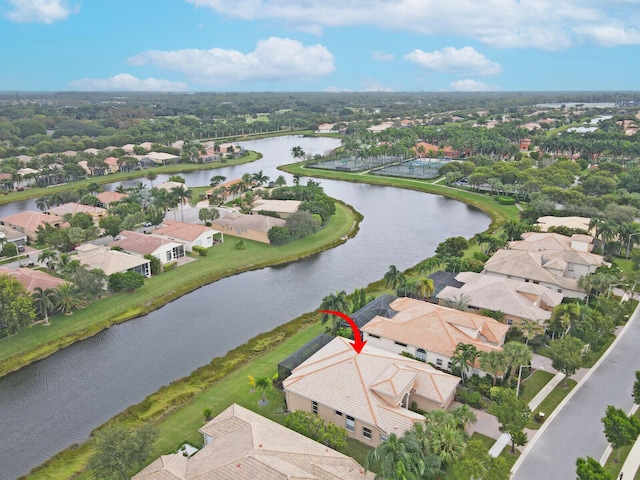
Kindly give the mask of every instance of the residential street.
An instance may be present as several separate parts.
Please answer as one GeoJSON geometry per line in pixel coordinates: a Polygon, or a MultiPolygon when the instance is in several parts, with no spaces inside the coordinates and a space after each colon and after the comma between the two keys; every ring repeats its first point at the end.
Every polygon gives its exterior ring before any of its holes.
{"type": "Polygon", "coordinates": [[[542,478],[563,480],[575,478],[575,462],[578,457],[593,456],[597,461],[601,458],[608,444],[603,432],[601,420],[608,405],[613,405],[626,411],[630,410],[633,404],[631,392],[635,377],[634,372],[640,369],[640,358],[637,347],[640,343],[640,322],[638,318],[640,309],[636,309],[627,326],[621,333],[609,354],[594,368],[555,418],[551,417],[527,447],[522,457],[514,466],[513,480],[537,480],[542,478]]]}

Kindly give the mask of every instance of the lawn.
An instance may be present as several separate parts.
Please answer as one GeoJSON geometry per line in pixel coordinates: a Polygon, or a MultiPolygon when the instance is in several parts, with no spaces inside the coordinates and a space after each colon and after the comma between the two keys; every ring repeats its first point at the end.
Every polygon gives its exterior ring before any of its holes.
{"type": "Polygon", "coordinates": [[[108,296],[69,316],[59,315],[52,317],[50,326],[36,325],[0,342],[0,376],[34,361],[43,358],[80,339],[89,337],[110,326],[145,314],[201,286],[240,272],[262,268],[266,266],[289,262],[340,244],[344,236],[355,233],[360,215],[338,202],[336,212],[325,228],[303,239],[280,246],[276,246],[245,240],[246,249],[236,249],[237,238],[230,235],[225,235],[225,242],[210,248],[207,256],[199,258],[195,261],[146,280],[143,287],[132,293],[121,293],[108,296]]]}
{"type": "Polygon", "coordinates": [[[555,387],[532,414],[527,426],[527,428],[534,429],[539,429],[542,424],[534,420],[534,416],[539,412],[544,412],[546,418],[548,418],[555,409],[577,384],[574,380],[569,379],[567,382],[567,388],[564,388],[561,383],[555,387]]]}
{"type": "Polygon", "coordinates": [[[528,404],[538,393],[554,376],[552,373],[540,370],[536,370],[530,377],[523,381],[521,387],[525,387],[519,397],[528,404]]]}

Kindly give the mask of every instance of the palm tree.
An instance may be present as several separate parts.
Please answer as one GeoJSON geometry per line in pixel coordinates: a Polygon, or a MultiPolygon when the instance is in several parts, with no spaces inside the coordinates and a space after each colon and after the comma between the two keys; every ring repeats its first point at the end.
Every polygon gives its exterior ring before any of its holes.
{"type": "Polygon", "coordinates": [[[502,353],[507,364],[507,368],[511,368],[507,379],[507,383],[511,381],[516,367],[529,365],[532,358],[532,350],[526,345],[516,341],[512,341],[505,344],[503,348],[502,353]]]}
{"type": "Polygon", "coordinates": [[[181,221],[184,222],[184,213],[183,208],[185,203],[192,198],[192,190],[188,189],[182,184],[177,186],[172,189],[172,193],[178,202],[180,206],[181,212],[181,221]]]}
{"type": "Polygon", "coordinates": [[[305,154],[304,150],[299,146],[295,146],[291,148],[291,153],[294,159],[304,158],[305,154]]]}
{"type": "Polygon", "coordinates": [[[465,447],[465,437],[462,430],[455,425],[450,423],[443,423],[430,426],[428,429],[429,437],[428,443],[430,451],[437,455],[443,466],[449,465],[461,456],[465,447]]]}
{"type": "Polygon", "coordinates": [[[422,300],[432,296],[435,290],[434,281],[430,278],[424,277],[420,277],[415,284],[415,294],[419,296],[422,300]]]}
{"type": "MultiPolygon", "coordinates": [[[[415,436],[407,435],[403,437],[399,437],[393,432],[388,438],[374,449],[369,452],[364,463],[365,471],[369,471],[370,466],[377,466],[376,480],[397,480],[431,478],[437,478],[433,476],[426,477],[427,466],[423,450],[415,436]]],[[[438,464],[437,472],[442,473],[438,464]]]]}
{"type": "Polygon", "coordinates": [[[301,175],[299,174],[294,174],[293,177],[293,181],[294,185],[298,186],[301,178],[301,175]]]}
{"type": "Polygon", "coordinates": [[[73,310],[83,306],[84,304],[82,295],[78,287],[72,283],[66,282],[65,284],[59,285],[55,288],[56,298],[55,306],[63,313],[67,315],[71,315],[73,310]]]}
{"type": "Polygon", "coordinates": [[[150,170],[146,173],[145,177],[149,180],[151,184],[151,188],[153,188],[153,181],[157,179],[158,176],[157,173],[152,170],[150,170]]]}
{"type": "Polygon", "coordinates": [[[50,288],[43,289],[40,287],[36,287],[32,295],[33,300],[35,305],[43,316],[45,325],[49,325],[49,317],[48,315],[49,311],[53,310],[56,298],[56,294],[54,290],[50,288]]]}
{"type": "MultiPolygon", "coordinates": [[[[350,305],[346,297],[347,295],[345,291],[341,291],[334,294],[330,294],[324,297],[320,306],[319,310],[329,310],[347,313],[350,311],[350,305]]],[[[328,321],[330,317],[332,318],[331,333],[335,336],[338,329],[341,323],[342,319],[337,316],[323,313],[321,319],[323,325],[328,321]]]]}
{"type": "Polygon", "coordinates": [[[503,373],[506,371],[507,365],[504,355],[499,351],[491,351],[487,352],[481,352],[479,359],[481,368],[492,375],[493,379],[493,384],[495,387],[499,373],[503,373]]]}
{"type": "Polygon", "coordinates": [[[454,309],[462,311],[469,311],[469,305],[471,301],[470,297],[463,293],[458,296],[459,297],[454,297],[450,299],[444,299],[443,306],[454,309]]]}
{"type": "Polygon", "coordinates": [[[256,183],[260,186],[264,185],[265,184],[270,180],[269,176],[264,175],[262,170],[260,170],[260,171],[253,174],[252,177],[252,181],[256,183]]]}
{"type": "Polygon", "coordinates": [[[255,388],[261,392],[261,398],[258,405],[266,405],[268,402],[266,398],[266,392],[272,385],[271,381],[266,377],[260,377],[255,379],[255,388]]]}
{"type": "Polygon", "coordinates": [[[279,175],[275,181],[275,186],[277,187],[281,187],[286,186],[286,180],[284,176],[283,175],[279,175]]]}
{"type": "Polygon", "coordinates": [[[41,252],[41,253],[38,257],[38,262],[46,264],[48,268],[52,269],[53,263],[57,257],[57,252],[53,250],[46,249],[41,252]]]}
{"type": "Polygon", "coordinates": [[[214,188],[218,186],[222,183],[226,181],[227,177],[221,175],[217,175],[210,178],[210,186],[214,188]]]}
{"type": "Polygon", "coordinates": [[[385,284],[387,288],[391,288],[394,290],[396,297],[398,294],[398,287],[404,283],[405,277],[403,273],[397,269],[395,265],[391,265],[388,271],[384,275],[385,284]]]}
{"type": "Polygon", "coordinates": [[[51,198],[48,196],[40,196],[42,197],[38,197],[35,201],[36,207],[43,212],[47,211],[51,206],[51,198]]]}
{"type": "Polygon", "coordinates": [[[555,339],[556,332],[562,332],[561,338],[564,338],[565,336],[577,322],[580,318],[581,312],[580,305],[573,303],[568,304],[560,304],[555,307],[548,322],[549,328],[552,332],[552,339],[555,339]]]}
{"type": "Polygon", "coordinates": [[[453,357],[452,358],[452,363],[460,368],[462,383],[465,384],[465,377],[467,377],[467,372],[472,373],[476,358],[480,355],[477,349],[474,345],[469,344],[458,343],[453,357]]]}
{"type": "Polygon", "coordinates": [[[520,331],[522,335],[525,339],[525,345],[528,345],[528,341],[532,340],[535,337],[544,333],[544,328],[537,322],[533,320],[525,319],[518,324],[516,328],[520,331]]]}
{"type": "Polygon", "coordinates": [[[418,265],[417,269],[420,274],[423,275],[430,273],[437,268],[444,264],[443,259],[438,255],[434,255],[436,256],[431,257],[418,265]]]}

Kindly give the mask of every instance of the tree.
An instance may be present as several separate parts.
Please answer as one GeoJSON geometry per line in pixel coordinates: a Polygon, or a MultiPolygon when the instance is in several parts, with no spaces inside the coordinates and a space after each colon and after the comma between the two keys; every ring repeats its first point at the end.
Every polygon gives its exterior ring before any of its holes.
{"type": "Polygon", "coordinates": [[[352,312],[355,312],[360,309],[364,307],[367,303],[367,298],[366,291],[363,287],[363,289],[355,289],[352,295],[352,312]]]}
{"type": "Polygon", "coordinates": [[[463,385],[465,383],[465,379],[469,376],[473,369],[476,358],[480,355],[476,347],[470,344],[458,343],[452,359],[452,364],[457,365],[460,370],[461,377],[463,385]]]}
{"type": "Polygon", "coordinates": [[[289,216],[286,221],[286,225],[292,238],[303,238],[314,233],[319,230],[321,226],[321,222],[318,216],[312,214],[307,211],[302,211],[298,210],[289,216]]]}
{"type": "Polygon", "coordinates": [[[210,178],[210,186],[214,188],[217,187],[222,183],[226,181],[227,177],[221,175],[217,175],[210,178]]]}
{"type": "Polygon", "coordinates": [[[266,377],[260,377],[255,379],[255,388],[261,392],[261,398],[258,405],[266,405],[268,402],[266,398],[266,392],[272,385],[271,381],[266,377]]]}
{"type": "Polygon", "coordinates": [[[141,464],[150,455],[157,432],[152,426],[146,425],[135,431],[121,424],[111,423],[96,433],[95,438],[95,451],[88,461],[88,468],[93,471],[94,478],[102,480],[111,480],[117,478],[124,480],[128,480],[133,469],[141,464]]]}
{"type": "Polygon", "coordinates": [[[514,341],[506,343],[503,347],[502,354],[510,370],[509,376],[507,379],[507,383],[511,380],[514,374],[516,367],[529,365],[532,358],[532,351],[527,345],[514,341]]]}
{"type": "Polygon", "coordinates": [[[43,289],[37,286],[32,294],[34,304],[38,309],[41,315],[43,316],[45,325],[49,325],[49,312],[53,310],[55,306],[56,302],[56,294],[55,290],[51,288],[47,288],[43,289]]]}
{"type": "Polygon", "coordinates": [[[385,284],[387,288],[392,288],[397,296],[398,292],[398,287],[404,282],[405,278],[403,273],[397,269],[395,265],[391,265],[387,271],[384,276],[385,284]]]}
{"type": "Polygon", "coordinates": [[[500,425],[498,430],[509,435],[511,442],[511,453],[515,454],[515,445],[521,446],[526,444],[527,437],[524,431],[530,416],[531,412],[526,402],[516,396],[514,390],[495,387],[491,389],[494,401],[489,408],[489,413],[495,415],[500,425]]]}
{"type": "Polygon", "coordinates": [[[186,189],[184,185],[181,185],[173,188],[172,192],[173,196],[177,199],[180,205],[181,213],[181,221],[184,222],[184,215],[183,208],[185,203],[192,198],[192,192],[190,189],[186,189]]]}
{"type": "Polygon", "coordinates": [[[435,289],[433,279],[426,277],[421,277],[416,281],[415,288],[415,294],[419,296],[422,300],[430,297],[434,293],[435,289]]]}
{"type": "Polygon", "coordinates": [[[283,175],[279,175],[276,179],[275,182],[275,186],[277,187],[281,187],[286,186],[286,180],[284,176],[283,175]]]}
{"type": "MultiPolygon", "coordinates": [[[[342,313],[346,313],[350,311],[350,307],[345,290],[331,294],[324,297],[319,308],[321,310],[328,310],[337,311],[342,313]]],[[[342,321],[342,320],[339,316],[323,313],[321,317],[321,322],[324,326],[331,316],[332,321],[330,330],[334,337],[342,321]]]]}
{"type": "Polygon", "coordinates": [[[618,449],[615,461],[619,461],[620,451],[620,447],[630,445],[634,443],[640,434],[640,421],[633,415],[628,415],[621,409],[609,405],[606,409],[605,415],[601,420],[604,426],[604,432],[607,439],[614,449],[618,449]]]}
{"type": "Polygon", "coordinates": [[[151,188],[153,188],[153,181],[157,179],[157,173],[152,170],[150,170],[146,173],[145,177],[149,180],[151,184],[151,188]]]}
{"type": "Polygon", "coordinates": [[[53,250],[46,249],[42,250],[42,251],[38,257],[38,262],[46,264],[48,268],[52,268],[53,261],[55,261],[57,257],[57,252],[53,250]]]}
{"type": "Polygon", "coordinates": [[[463,293],[458,296],[450,299],[444,299],[443,306],[461,311],[469,311],[469,305],[471,301],[470,297],[463,293]]]}
{"type": "Polygon", "coordinates": [[[454,461],[458,459],[462,454],[466,443],[466,433],[463,428],[459,428],[456,418],[450,412],[443,412],[447,414],[435,418],[427,413],[425,422],[415,423],[413,429],[404,435],[414,435],[418,440],[422,446],[423,451],[427,456],[430,452],[438,457],[442,466],[450,465],[454,461]]]}
{"type": "Polygon", "coordinates": [[[488,450],[480,440],[472,440],[467,445],[463,457],[457,462],[453,463],[453,477],[457,480],[509,480],[511,476],[510,469],[504,458],[500,457],[494,458],[488,454],[488,450]]]}
{"type": "Polygon", "coordinates": [[[588,456],[585,458],[579,457],[576,462],[577,467],[576,472],[579,480],[614,480],[612,476],[608,473],[600,463],[592,457],[588,456]]]}
{"type": "Polygon", "coordinates": [[[252,177],[252,181],[256,183],[257,185],[261,186],[265,184],[270,180],[269,176],[264,175],[262,170],[260,170],[260,171],[253,174],[252,177]]]}
{"type": "Polygon", "coordinates": [[[115,237],[122,231],[122,219],[115,215],[108,215],[103,217],[99,221],[99,225],[104,231],[106,235],[110,235],[115,241],[115,237]]]}
{"type": "Polygon", "coordinates": [[[464,237],[459,236],[455,237],[451,237],[440,243],[436,249],[436,254],[446,257],[461,257],[464,255],[464,251],[469,247],[469,243],[464,237]]]}
{"type": "Polygon", "coordinates": [[[493,385],[495,386],[499,375],[507,370],[507,361],[501,351],[490,351],[488,352],[481,352],[479,359],[481,368],[492,375],[493,379],[493,385]]]}
{"type": "MultiPolygon", "coordinates": [[[[419,442],[414,436],[408,435],[398,438],[394,432],[388,438],[374,449],[369,452],[364,463],[365,471],[367,471],[373,466],[377,467],[376,480],[419,480],[425,478],[438,478],[435,476],[425,477],[427,466],[423,450],[419,442]]],[[[439,464],[437,467],[438,475],[442,473],[439,464]]]]}
{"type": "Polygon", "coordinates": [[[130,271],[123,273],[117,272],[109,276],[108,285],[110,290],[115,293],[122,291],[132,292],[138,288],[142,287],[144,283],[144,276],[136,272],[130,271]]]}
{"type": "Polygon", "coordinates": [[[21,329],[32,324],[36,314],[34,307],[32,298],[30,298],[25,287],[21,283],[6,275],[0,275],[0,339],[15,333],[21,329]]]}
{"type": "Polygon", "coordinates": [[[632,396],[636,404],[640,404],[640,370],[639,370],[635,372],[635,380],[633,385],[632,396]]]}
{"type": "Polygon", "coordinates": [[[211,221],[212,221],[220,217],[219,211],[215,208],[201,208],[199,211],[198,216],[200,220],[204,222],[211,221]]]}
{"type": "Polygon", "coordinates": [[[550,344],[548,352],[549,356],[552,360],[552,364],[553,368],[565,374],[563,385],[566,389],[568,378],[572,375],[582,366],[585,344],[577,338],[573,337],[566,337],[559,339],[553,340],[550,344]]]}
{"type": "Polygon", "coordinates": [[[516,325],[517,330],[520,331],[525,340],[525,345],[528,345],[528,342],[538,336],[544,333],[544,328],[537,322],[533,320],[525,319],[516,325]]]}
{"type": "Polygon", "coordinates": [[[84,304],[84,300],[80,289],[75,285],[66,281],[64,284],[58,285],[55,289],[55,308],[61,310],[59,311],[69,316],[73,310],[83,306],[84,304]]]}
{"type": "Polygon", "coordinates": [[[296,161],[297,159],[304,158],[306,154],[302,148],[303,147],[298,146],[294,146],[291,150],[291,154],[296,161]]]}

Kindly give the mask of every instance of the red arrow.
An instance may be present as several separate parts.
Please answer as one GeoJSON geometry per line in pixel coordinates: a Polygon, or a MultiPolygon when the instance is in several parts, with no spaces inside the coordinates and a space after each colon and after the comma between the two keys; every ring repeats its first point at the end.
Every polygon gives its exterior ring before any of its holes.
{"type": "Polygon", "coordinates": [[[354,342],[350,344],[357,353],[359,354],[367,342],[362,340],[361,335],[359,329],[354,320],[347,315],[341,312],[329,310],[320,310],[319,313],[325,313],[335,315],[340,317],[348,323],[352,330],[354,335],[354,342]]]}

